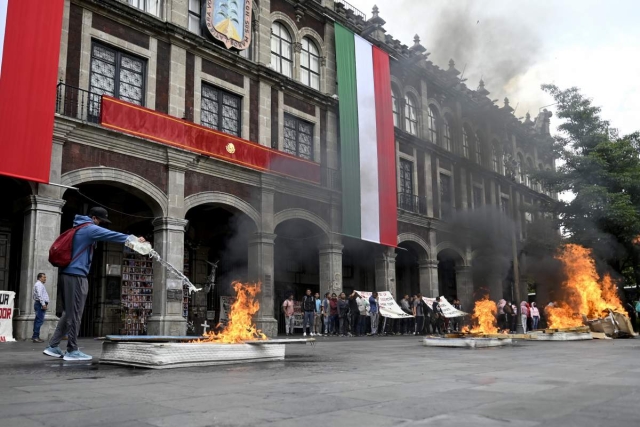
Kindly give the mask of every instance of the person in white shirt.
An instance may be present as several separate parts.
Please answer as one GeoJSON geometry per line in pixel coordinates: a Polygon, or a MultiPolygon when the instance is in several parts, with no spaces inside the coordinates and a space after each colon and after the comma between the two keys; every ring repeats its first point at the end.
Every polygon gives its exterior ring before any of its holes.
{"type": "Polygon", "coordinates": [[[35,343],[41,343],[44,341],[40,339],[40,331],[41,327],[44,322],[46,310],[48,309],[49,297],[45,285],[47,277],[45,273],[39,273],[33,289],[33,296],[35,316],[34,326],[32,340],[35,343]]]}

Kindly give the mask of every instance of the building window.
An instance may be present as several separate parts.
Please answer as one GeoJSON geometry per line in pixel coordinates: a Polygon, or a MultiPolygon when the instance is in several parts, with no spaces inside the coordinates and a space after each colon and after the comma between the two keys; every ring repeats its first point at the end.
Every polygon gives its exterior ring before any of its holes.
{"type": "Polygon", "coordinates": [[[410,160],[400,159],[400,192],[404,194],[408,194],[413,195],[413,164],[410,160]]]}
{"type": "Polygon", "coordinates": [[[118,98],[137,105],[144,105],[146,61],[123,52],[95,43],[92,46],[89,92],[90,90],[90,114],[96,116],[99,111],[99,99],[102,94],[118,98]]]}
{"type": "Polygon", "coordinates": [[[474,185],[473,190],[473,198],[474,208],[478,208],[484,205],[483,200],[484,200],[483,193],[483,188],[481,187],[475,187],[474,185]]]}
{"type": "Polygon", "coordinates": [[[188,21],[188,30],[196,34],[201,35],[201,7],[200,0],[189,0],[188,21]]]}
{"type": "Polygon", "coordinates": [[[504,198],[501,198],[501,208],[504,215],[509,216],[509,200],[510,199],[502,197],[504,198]]]}
{"type": "Polygon", "coordinates": [[[399,127],[400,117],[400,107],[399,105],[400,101],[395,90],[392,88],[391,92],[392,102],[393,117],[394,125],[395,127],[399,127]]]}
{"type": "Polygon", "coordinates": [[[444,174],[440,174],[440,191],[441,213],[441,218],[449,217],[451,215],[453,206],[452,205],[452,198],[451,177],[444,174]]]}
{"type": "Polygon", "coordinates": [[[428,121],[427,125],[429,133],[429,137],[432,143],[436,144],[438,143],[437,120],[437,116],[438,116],[437,112],[433,106],[428,106],[428,121]]]}
{"type": "Polygon", "coordinates": [[[320,88],[320,60],[318,48],[316,46],[308,37],[302,38],[301,65],[301,82],[306,85],[314,89],[319,90],[320,88]]]}
{"type": "Polygon", "coordinates": [[[451,151],[452,149],[452,145],[451,128],[449,123],[447,119],[443,117],[443,146],[447,151],[451,151]]]}
{"type": "Polygon", "coordinates": [[[469,135],[468,131],[466,127],[462,127],[462,153],[465,158],[469,158],[469,135]]]}
{"type": "Polygon", "coordinates": [[[240,136],[241,108],[241,98],[238,96],[203,83],[201,95],[201,125],[224,132],[236,136],[240,136]]]}
{"type": "Polygon", "coordinates": [[[418,123],[417,114],[416,102],[411,95],[407,94],[405,97],[405,130],[413,135],[417,135],[417,127],[418,123]]]}
{"type": "Polygon", "coordinates": [[[128,0],[129,4],[134,7],[157,17],[161,17],[162,4],[162,0],[128,0]]]}
{"type": "Polygon", "coordinates": [[[313,124],[309,123],[289,114],[284,114],[284,152],[306,159],[313,160],[313,132],[314,128],[313,124]]]}
{"type": "Polygon", "coordinates": [[[289,78],[292,78],[293,61],[292,50],[292,40],[291,36],[285,27],[280,22],[275,22],[272,24],[271,41],[271,65],[273,69],[289,78]]]}
{"type": "Polygon", "coordinates": [[[480,135],[476,135],[476,140],[475,149],[476,147],[475,153],[476,153],[475,157],[476,163],[482,165],[483,161],[483,150],[482,152],[483,145],[482,141],[479,136],[480,135]]]}
{"type": "Polygon", "coordinates": [[[526,185],[526,178],[524,168],[525,170],[524,160],[522,156],[523,155],[518,154],[518,170],[519,182],[526,185]]]}
{"type": "Polygon", "coordinates": [[[499,173],[499,157],[497,151],[497,150],[494,146],[492,149],[492,157],[493,171],[497,173],[499,173]]]}

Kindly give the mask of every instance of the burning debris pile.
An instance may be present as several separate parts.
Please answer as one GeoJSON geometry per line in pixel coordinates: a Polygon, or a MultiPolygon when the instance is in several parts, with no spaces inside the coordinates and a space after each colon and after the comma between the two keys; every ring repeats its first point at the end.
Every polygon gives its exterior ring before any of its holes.
{"type": "Polygon", "coordinates": [[[476,302],[472,316],[472,321],[475,326],[462,328],[464,333],[479,334],[498,334],[498,329],[496,319],[497,308],[496,303],[490,300],[488,295],[476,302]]]}
{"type": "Polygon", "coordinates": [[[548,306],[545,311],[549,328],[570,328],[582,326],[590,321],[584,319],[601,319],[616,314],[622,318],[626,318],[626,313],[618,296],[616,288],[610,276],[606,274],[601,281],[596,269],[595,264],[590,250],[575,244],[567,244],[560,252],[557,257],[563,264],[567,279],[562,285],[563,300],[553,306],[548,306]]]}
{"type": "Polygon", "coordinates": [[[257,294],[261,291],[261,284],[245,284],[238,282],[234,282],[233,286],[236,293],[236,300],[231,307],[228,323],[221,332],[212,331],[207,333],[202,338],[192,341],[192,343],[213,343],[236,344],[249,341],[264,340],[268,339],[256,326],[253,322],[253,315],[259,311],[260,305],[256,298],[257,294]]]}

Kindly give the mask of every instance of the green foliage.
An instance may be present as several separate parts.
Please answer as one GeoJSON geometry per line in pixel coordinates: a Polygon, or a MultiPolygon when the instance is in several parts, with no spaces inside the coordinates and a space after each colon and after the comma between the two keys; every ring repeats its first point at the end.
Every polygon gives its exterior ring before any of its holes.
{"type": "Polygon", "coordinates": [[[534,176],[553,192],[572,192],[575,196],[571,201],[559,203],[555,209],[559,219],[559,224],[572,241],[594,249],[595,254],[607,261],[620,274],[625,265],[637,263],[637,247],[632,243],[634,238],[640,234],[640,158],[638,149],[640,145],[640,134],[636,133],[620,137],[610,126],[609,122],[600,117],[600,108],[593,105],[591,100],[583,96],[577,88],[562,90],[553,85],[544,85],[542,89],[552,95],[557,104],[557,116],[562,122],[559,126],[553,149],[560,165],[556,171],[537,172],[534,176]]]}

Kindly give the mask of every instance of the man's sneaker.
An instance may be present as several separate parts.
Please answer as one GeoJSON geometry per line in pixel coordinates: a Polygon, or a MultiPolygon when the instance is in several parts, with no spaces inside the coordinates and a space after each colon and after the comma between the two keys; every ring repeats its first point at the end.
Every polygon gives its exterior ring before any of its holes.
{"type": "Polygon", "coordinates": [[[38,337],[39,338],[33,338],[32,341],[34,343],[43,343],[44,341],[38,337]]]}
{"type": "Polygon", "coordinates": [[[303,337],[306,337],[307,335],[307,334],[305,331],[303,334],[303,337]]]}
{"type": "Polygon", "coordinates": [[[92,356],[83,353],[79,350],[74,350],[76,351],[69,352],[65,354],[63,359],[66,361],[88,361],[92,360],[92,356]]]}
{"type": "Polygon", "coordinates": [[[43,354],[56,358],[61,358],[65,355],[64,351],[61,350],[60,347],[47,347],[43,352],[43,354]]]}
{"type": "Polygon", "coordinates": [[[315,336],[315,335],[312,331],[310,334],[311,337],[315,336]]]}

